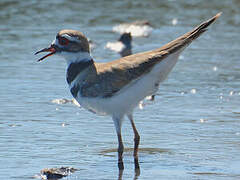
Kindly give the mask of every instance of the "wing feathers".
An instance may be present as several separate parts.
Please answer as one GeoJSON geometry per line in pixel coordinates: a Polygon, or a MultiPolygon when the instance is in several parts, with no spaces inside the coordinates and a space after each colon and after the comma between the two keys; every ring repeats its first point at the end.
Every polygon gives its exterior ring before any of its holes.
{"type": "Polygon", "coordinates": [[[154,65],[166,59],[167,56],[174,53],[190,44],[194,39],[198,38],[201,34],[207,30],[206,28],[216,20],[222,13],[218,13],[218,14],[206,21],[187,33],[172,41],[165,45],[160,48],[154,50],[136,54],[129,56],[124,57],[117,60],[106,63],[95,63],[95,68],[90,77],[92,77],[85,80],[85,85],[82,86],[82,96],[91,97],[111,97],[116,93],[122,88],[127,85],[131,82],[139,78],[143,75],[151,71],[154,65]]]}

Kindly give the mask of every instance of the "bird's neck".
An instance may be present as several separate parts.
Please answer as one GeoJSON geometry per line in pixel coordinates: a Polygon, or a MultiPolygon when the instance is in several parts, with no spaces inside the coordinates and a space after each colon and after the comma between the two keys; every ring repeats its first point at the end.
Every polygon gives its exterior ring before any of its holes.
{"type": "Polygon", "coordinates": [[[131,41],[127,39],[123,39],[125,40],[120,40],[120,42],[122,42],[127,48],[131,48],[131,41]]]}
{"type": "Polygon", "coordinates": [[[85,52],[82,52],[78,53],[70,53],[62,54],[65,58],[67,62],[68,65],[67,72],[66,76],[68,84],[71,85],[71,84],[82,71],[83,71],[94,64],[94,62],[92,58],[89,53],[85,52]]]}
{"type": "Polygon", "coordinates": [[[92,60],[92,58],[90,54],[91,53],[85,52],[62,52],[61,55],[62,56],[64,57],[66,61],[68,66],[70,66],[70,64],[74,63],[87,62],[92,60]]]}

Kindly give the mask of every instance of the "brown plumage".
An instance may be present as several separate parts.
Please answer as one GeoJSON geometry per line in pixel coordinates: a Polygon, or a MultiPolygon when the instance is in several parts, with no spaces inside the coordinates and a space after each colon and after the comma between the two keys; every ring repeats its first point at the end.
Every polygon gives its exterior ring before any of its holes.
{"type": "Polygon", "coordinates": [[[121,89],[132,81],[136,80],[142,76],[150,71],[154,66],[157,63],[164,60],[167,56],[177,51],[182,48],[184,48],[191,43],[194,39],[198,38],[201,34],[207,30],[206,28],[218,18],[222,14],[218,13],[217,15],[199,25],[191,31],[168,43],[160,48],[154,50],[136,54],[124,57],[117,60],[105,63],[96,63],[88,69],[85,77],[84,84],[81,89],[82,96],[87,97],[111,97],[121,89]]]}

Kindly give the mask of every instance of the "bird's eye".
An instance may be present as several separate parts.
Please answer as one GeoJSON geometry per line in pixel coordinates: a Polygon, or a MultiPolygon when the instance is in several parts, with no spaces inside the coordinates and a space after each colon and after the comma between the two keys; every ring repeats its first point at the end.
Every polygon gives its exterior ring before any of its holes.
{"type": "Polygon", "coordinates": [[[58,37],[59,44],[64,46],[67,45],[68,45],[69,41],[67,38],[62,37],[58,37]]]}

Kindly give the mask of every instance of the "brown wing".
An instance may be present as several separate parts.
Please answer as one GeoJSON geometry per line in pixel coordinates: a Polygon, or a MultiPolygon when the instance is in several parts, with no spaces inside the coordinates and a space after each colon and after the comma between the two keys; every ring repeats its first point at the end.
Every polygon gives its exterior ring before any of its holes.
{"type": "Polygon", "coordinates": [[[81,92],[83,96],[90,97],[111,97],[122,88],[127,85],[131,82],[136,80],[142,76],[150,71],[154,66],[156,64],[163,60],[168,56],[179,50],[184,48],[191,43],[194,39],[198,38],[201,34],[207,30],[206,28],[218,18],[222,13],[218,13],[217,15],[206,21],[201,24],[191,31],[185,34],[165,45],[160,48],[154,50],[136,54],[119,59],[111,62],[105,63],[95,63],[94,73],[85,80],[86,83],[82,86],[81,92]]]}
{"type": "Polygon", "coordinates": [[[82,87],[81,92],[82,96],[89,97],[111,97],[123,87],[142,76],[144,74],[150,71],[154,64],[158,62],[158,57],[153,57],[144,63],[136,64],[128,63],[124,61],[120,61],[122,62],[117,64],[101,63],[95,63],[95,69],[93,74],[91,71],[91,75],[85,80],[86,82],[82,87]]]}

